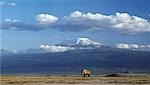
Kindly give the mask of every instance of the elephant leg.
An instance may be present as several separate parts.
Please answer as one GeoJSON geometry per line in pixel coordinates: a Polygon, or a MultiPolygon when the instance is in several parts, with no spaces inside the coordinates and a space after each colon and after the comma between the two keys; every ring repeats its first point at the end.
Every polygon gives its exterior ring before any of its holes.
{"type": "Polygon", "coordinates": [[[86,74],[84,74],[84,77],[86,77],[86,74]]]}

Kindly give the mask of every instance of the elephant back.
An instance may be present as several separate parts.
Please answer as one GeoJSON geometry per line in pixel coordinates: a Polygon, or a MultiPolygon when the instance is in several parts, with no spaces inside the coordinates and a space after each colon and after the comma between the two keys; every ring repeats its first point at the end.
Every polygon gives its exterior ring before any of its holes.
{"type": "Polygon", "coordinates": [[[91,71],[86,69],[83,69],[82,75],[83,74],[91,74],[91,71]]]}

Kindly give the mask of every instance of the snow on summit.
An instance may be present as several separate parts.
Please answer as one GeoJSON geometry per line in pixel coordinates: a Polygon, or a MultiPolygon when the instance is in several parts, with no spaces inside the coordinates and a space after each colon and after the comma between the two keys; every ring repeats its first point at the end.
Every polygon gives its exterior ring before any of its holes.
{"type": "Polygon", "coordinates": [[[90,40],[89,38],[74,38],[76,39],[67,40],[61,43],[61,45],[70,46],[77,46],[75,45],[80,46],[101,46],[102,44],[98,42],[90,40]]]}
{"type": "Polygon", "coordinates": [[[93,41],[87,38],[77,38],[76,43],[78,45],[103,45],[101,43],[93,41]]]}
{"type": "Polygon", "coordinates": [[[54,45],[41,45],[40,48],[42,48],[44,50],[48,52],[62,52],[71,50],[80,49],[87,49],[95,47],[100,47],[102,44],[98,42],[93,41],[87,38],[75,38],[77,39],[72,39],[64,42],[60,44],[54,45]]]}

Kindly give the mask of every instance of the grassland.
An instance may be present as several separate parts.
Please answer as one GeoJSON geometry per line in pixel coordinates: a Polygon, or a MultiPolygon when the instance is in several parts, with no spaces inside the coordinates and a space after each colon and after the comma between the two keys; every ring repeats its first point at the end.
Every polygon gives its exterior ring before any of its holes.
{"type": "Polygon", "coordinates": [[[100,85],[98,84],[103,85],[121,85],[119,84],[128,85],[138,85],[136,84],[145,85],[150,85],[150,76],[134,76],[118,77],[105,77],[101,76],[97,77],[88,77],[90,78],[86,77],[72,76],[65,77],[53,76],[49,77],[39,76],[33,77],[35,76],[1,76],[0,80],[1,84],[2,85],[60,85],[58,84],[63,85],[71,85],[69,84],[78,85],[100,85]]]}

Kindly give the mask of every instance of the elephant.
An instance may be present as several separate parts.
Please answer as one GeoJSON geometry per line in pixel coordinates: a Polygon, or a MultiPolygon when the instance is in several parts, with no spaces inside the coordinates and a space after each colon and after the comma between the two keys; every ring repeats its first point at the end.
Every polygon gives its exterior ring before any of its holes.
{"type": "Polygon", "coordinates": [[[81,73],[82,76],[85,77],[90,77],[91,71],[86,69],[83,69],[81,73]]]}

